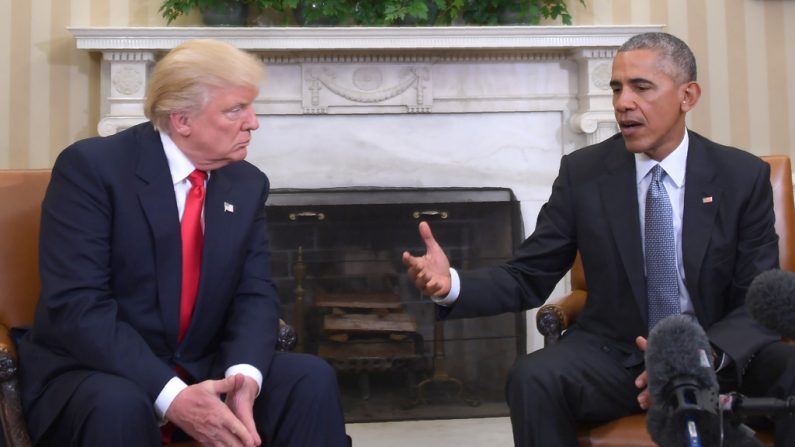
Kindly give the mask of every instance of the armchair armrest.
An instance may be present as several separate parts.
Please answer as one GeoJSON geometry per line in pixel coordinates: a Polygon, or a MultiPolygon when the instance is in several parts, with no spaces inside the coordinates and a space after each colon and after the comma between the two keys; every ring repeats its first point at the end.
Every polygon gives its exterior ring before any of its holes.
{"type": "Polygon", "coordinates": [[[548,303],[539,308],[536,317],[537,330],[544,336],[546,346],[547,345],[557,342],[562,332],[570,326],[581,312],[584,306],[587,295],[587,291],[578,289],[573,291],[559,300],[551,303],[548,303]]]}
{"type": "Polygon", "coordinates": [[[15,346],[10,336],[9,328],[0,323],[0,420],[2,424],[5,441],[5,445],[12,447],[30,447],[32,443],[27,432],[26,425],[23,415],[17,375],[17,358],[15,346]]]}
{"type": "Polygon", "coordinates": [[[279,331],[277,339],[276,348],[279,351],[290,351],[294,350],[297,344],[298,338],[297,334],[294,328],[280,319],[279,324],[279,331]]]}

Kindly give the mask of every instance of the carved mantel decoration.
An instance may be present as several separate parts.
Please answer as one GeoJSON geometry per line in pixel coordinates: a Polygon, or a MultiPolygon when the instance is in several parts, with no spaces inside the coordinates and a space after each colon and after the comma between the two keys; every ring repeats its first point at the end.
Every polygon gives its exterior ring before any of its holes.
{"type": "Polygon", "coordinates": [[[266,89],[258,100],[258,110],[265,114],[329,114],[471,112],[481,109],[496,110],[493,103],[514,103],[508,109],[522,110],[522,99],[541,103],[560,102],[559,93],[524,98],[520,95],[489,96],[443,98],[442,105],[438,102],[432,85],[441,74],[433,66],[454,64],[467,70],[491,62],[498,66],[569,61],[576,63],[578,84],[571,94],[578,104],[574,107],[551,104],[552,109],[565,109],[572,131],[586,135],[586,142],[598,141],[616,130],[610,103],[610,62],[617,47],[632,35],[642,32],[660,30],[661,26],[610,26],[588,27],[558,26],[506,26],[502,27],[332,28],[116,28],[110,27],[70,28],[79,48],[103,53],[101,120],[97,127],[100,135],[109,135],[143,120],[143,98],[148,71],[161,54],[185,40],[195,38],[217,38],[256,53],[270,66],[298,66],[301,80],[300,97],[269,97],[266,89]]]}

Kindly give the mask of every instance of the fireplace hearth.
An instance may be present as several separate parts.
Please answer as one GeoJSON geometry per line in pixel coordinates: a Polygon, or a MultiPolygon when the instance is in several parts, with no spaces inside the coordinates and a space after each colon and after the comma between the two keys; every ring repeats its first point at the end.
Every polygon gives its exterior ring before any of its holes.
{"type": "Polygon", "coordinates": [[[508,189],[394,189],[372,188],[273,192],[267,206],[274,275],[283,303],[283,316],[300,331],[301,349],[326,359],[337,370],[348,422],[403,419],[492,416],[508,415],[503,394],[504,379],[516,356],[525,352],[525,319],[513,314],[436,323],[433,302],[419,294],[405,273],[401,258],[403,251],[418,253],[425,251],[417,230],[418,221],[427,220],[455,267],[472,268],[497,263],[508,258],[523,236],[518,203],[508,189]]]}

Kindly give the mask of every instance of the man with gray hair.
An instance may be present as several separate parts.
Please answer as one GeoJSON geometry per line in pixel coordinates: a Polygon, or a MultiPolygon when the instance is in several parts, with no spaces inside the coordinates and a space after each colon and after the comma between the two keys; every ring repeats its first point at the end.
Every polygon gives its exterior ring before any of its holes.
{"type": "Polygon", "coordinates": [[[145,109],[149,121],[106,138],[92,138],[72,144],[58,156],[42,208],[40,269],[42,288],[32,329],[18,340],[23,404],[28,427],[36,446],[147,446],[191,438],[211,446],[348,446],[336,376],[328,364],[311,355],[275,351],[281,305],[271,278],[265,207],[270,182],[261,171],[244,160],[253,130],[259,127],[253,104],[263,77],[262,63],[252,55],[216,40],[195,40],[177,46],[156,65],[148,88],[145,109]]]}
{"type": "MultiPolygon", "coordinates": [[[[650,405],[643,353],[650,328],[670,314],[689,314],[704,328],[713,348],[722,390],[738,390],[749,395],[785,397],[795,392],[795,348],[751,320],[744,306],[745,295],[752,280],[761,272],[779,267],[769,166],[751,153],[715,143],[687,129],[684,116],[697,104],[701,94],[694,56],[686,44],[668,33],[648,33],[633,37],[620,48],[613,62],[611,82],[614,111],[620,132],[605,141],[564,156],[549,199],[540,212],[534,233],[523,243],[512,260],[500,266],[465,272],[451,269],[446,255],[433,237],[428,223],[420,223],[420,234],[427,248],[424,256],[402,255],[415,286],[436,302],[439,318],[461,318],[527,310],[542,305],[580,252],[589,292],[582,314],[556,344],[519,358],[508,376],[506,391],[516,446],[578,446],[576,423],[606,421],[640,412],[650,405]]],[[[795,423],[776,421],[776,446],[795,446],[795,423]]]]}

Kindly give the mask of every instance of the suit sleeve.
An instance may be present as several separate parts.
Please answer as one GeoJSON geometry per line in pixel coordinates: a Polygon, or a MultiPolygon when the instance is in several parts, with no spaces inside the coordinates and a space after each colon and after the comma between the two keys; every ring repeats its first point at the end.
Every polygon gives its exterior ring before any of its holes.
{"type": "MultiPolygon", "coordinates": [[[[573,197],[568,165],[569,157],[563,156],[559,173],[553,184],[550,198],[540,211],[533,234],[524,241],[511,261],[503,265],[460,273],[461,283],[461,294],[453,307],[449,308],[450,318],[472,317],[527,310],[542,305],[559,281],[570,269],[576,254],[577,247],[573,197]]],[[[438,315],[445,317],[448,308],[441,308],[438,315]]]]}
{"type": "Polygon", "coordinates": [[[50,184],[43,202],[40,241],[40,267],[42,290],[36,313],[33,335],[36,342],[48,347],[56,354],[73,359],[81,368],[101,371],[125,377],[141,385],[154,400],[165,384],[174,374],[167,364],[156,356],[138,331],[123,320],[111,287],[113,273],[111,268],[113,204],[110,194],[86,157],[76,147],[64,151],[55,163],[50,184]]]}
{"type": "Polygon", "coordinates": [[[244,258],[238,283],[232,300],[216,365],[223,370],[230,366],[243,363],[255,366],[266,377],[275,349],[279,325],[280,302],[271,273],[271,261],[268,238],[265,203],[268,195],[268,180],[263,174],[258,175],[265,180],[256,199],[256,211],[249,227],[249,233],[245,243],[244,258]]]}
{"type": "Polygon", "coordinates": [[[751,318],[745,305],[745,296],[752,280],[759,274],[767,270],[778,268],[778,237],[775,231],[775,222],[769,164],[761,163],[751,187],[751,193],[743,211],[739,214],[738,237],[733,272],[727,294],[729,312],[725,316],[710,327],[707,332],[711,342],[731,358],[735,364],[737,375],[741,375],[754,353],[763,346],[780,338],[760,325],[751,318]]]}

